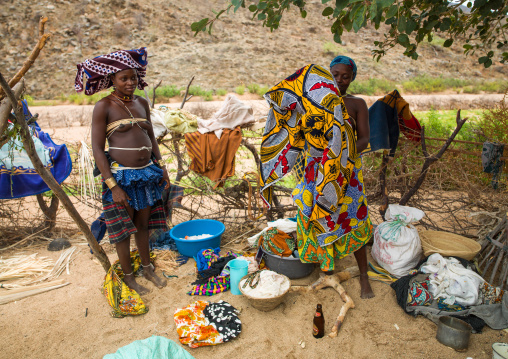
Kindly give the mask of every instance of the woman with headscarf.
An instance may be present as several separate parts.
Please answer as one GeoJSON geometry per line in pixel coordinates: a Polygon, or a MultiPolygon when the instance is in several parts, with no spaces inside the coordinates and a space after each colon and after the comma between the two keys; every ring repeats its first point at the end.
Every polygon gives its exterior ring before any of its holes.
{"type": "Polygon", "coordinates": [[[144,98],[133,95],[136,88],[142,89],[148,84],[142,79],[146,76],[147,56],[146,47],[133,50],[123,50],[86,60],[78,66],[75,87],[78,92],[83,90],[83,74],[87,77],[85,94],[90,95],[113,86],[113,91],[94,106],[92,122],[92,148],[94,157],[103,179],[103,193],[102,197],[105,220],[110,241],[116,248],[123,274],[123,280],[127,286],[140,294],[145,294],[149,290],[136,282],[130,254],[130,235],[134,233],[136,244],[140,255],[143,276],[161,289],[167,282],[156,275],[150,259],[149,242],[149,230],[167,229],[162,203],[162,190],[169,187],[169,177],[165,166],[160,166],[161,156],[154,134],[150,119],[150,111],[148,103],[144,98]],[[105,154],[106,139],[110,150],[105,154]]]}
{"type": "Polygon", "coordinates": [[[372,228],[369,218],[363,215],[365,198],[356,201],[361,205],[353,210],[360,213],[356,219],[349,218],[350,205],[354,200],[346,195],[349,187],[353,185],[360,186],[361,178],[353,177],[356,160],[356,140],[353,127],[333,77],[327,69],[312,64],[304,67],[269,90],[264,96],[270,106],[261,147],[261,195],[266,205],[270,205],[272,199],[273,185],[294,168],[299,181],[292,194],[297,210],[297,243],[300,260],[306,263],[319,263],[322,271],[329,275],[333,273],[336,258],[341,258],[361,248],[371,236],[372,228]]]}
{"type": "MultiPolygon", "coordinates": [[[[346,93],[350,85],[355,79],[357,74],[357,67],[353,59],[346,56],[336,56],[330,64],[330,72],[334,78],[343,100],[351,122],[356,139],[356,152],[358,155],[355,160],[355,165],[351,181],[346,193],[346,197],[352,199],[347,211],[348,215],[344,219],[345,221],[350,220],[369,219],[367,201],[363,182],[361,153],[368,147],[370,134],[369,123],[369,114],[366,102],[362,98],[346,93]]],[[[365,244],[361,248],[354,252],[360,271],[361,294],[362,298],[369,298],[374,296],[368,279],[367,270],[367,258],[365,244]]]]}

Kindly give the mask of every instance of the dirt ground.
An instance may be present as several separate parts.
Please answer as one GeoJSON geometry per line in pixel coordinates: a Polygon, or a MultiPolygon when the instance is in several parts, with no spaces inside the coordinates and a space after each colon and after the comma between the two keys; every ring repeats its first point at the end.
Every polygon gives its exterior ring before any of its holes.
{"type": "MultiPolygon", "coordinates": [[[[326,333],[330,331],[342,304],[340,297],[332,288],[304,294],[289,293],[283,304],[270,312],[262,312],[250,306],[246,298],[226,292],[210,297],[190,296],[186,294],[195,276],[193,259],[173,272],[179,277],[170,279],[167,286],[160,291],[141,278],[140,283],[149,287],[152,291],[144,297],[150,311],[145,315],[118,319],[110,316],[111,309],[100,291],[104,276],[103,268],[90,255],[87,246],[78,244],[80,250],[70,269],[70,276],[64,273],[60,278],[68,280],[71,284],[62,288],[3,305],[0,309],[0,327],[4,328],[0,341],[0,358],[100,358],[136,340],[141,340],[154,335],[164,336],[178,343],[178,338],[173,318],[174,311],[199,299],[214,301],[224,300],[241,310],[242,334],[231,342],[215,346],[195,349],[185,348],[196,358],[235,358],[239,356],[253,358],[398,358],[490,358],[492,354],[491,345],[495,342],[504,342],[508,340],[506,332],[485,328],[482,334],[472,334],[468,352],[459,353],[442,345],[435,339],[436,327],[432,322],[422,317],[415,318],[406,314],[396,303],[394,291],[387,284],[380,282],[371,282],[376,296],[368,300],[361,300],[358,278],[354,278],[342,283],[355,302],[356,308],[349,311],[337,338],[314,339],[311,334],[314,309],[317,303],[323,304],[326,333]],[[303,349],[298,343],[303,340],[307,346],[303,349]]],[[[319,276],[317,270],[310,276],[293,282],[292,284],[309,284],[319,276]]],[[[346,268],[355,264],[354,257],[350,256],[338,262],[338,268],[346,268]]],[[[39,255],[57,259],[59,253],[38,249],[39,255]]],[[[11,251],[1,255],[7,257],[21,251],[11,251]]],[[[111,250],[109,254],[111,260],[115,260],[115,255],[111,250]]],[[[34,252],[27,247],[26,253],[34,252]]]]}

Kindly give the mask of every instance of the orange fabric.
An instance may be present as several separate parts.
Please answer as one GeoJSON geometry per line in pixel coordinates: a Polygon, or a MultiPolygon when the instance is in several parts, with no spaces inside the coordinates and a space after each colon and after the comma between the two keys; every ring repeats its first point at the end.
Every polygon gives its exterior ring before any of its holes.
{"type": "Polygon", "coordinates": [[[212,181],[217,182],[214,188],[221,186],[227,178],[233,176],[235,172],[235,156],[242,139],[242,130],[238,127],[233,130],[225,129],[220,139],[213,133],[202,134],[198,132],[189,133],[185,134],[185,137],[188,153],[192,160],[190,169],[209,178],[212,181]]]}

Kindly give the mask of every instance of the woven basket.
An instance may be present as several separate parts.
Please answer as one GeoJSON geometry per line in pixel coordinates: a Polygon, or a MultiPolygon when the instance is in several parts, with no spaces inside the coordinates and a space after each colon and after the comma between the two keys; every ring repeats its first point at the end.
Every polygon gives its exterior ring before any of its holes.
{"type": "Polygon", "coordinates": [[[261,311],[265,311],[267,312],[275,309],[278,305],[282,303],[285,297],[289,291],[291,287],[291,283],[289,278],[281,274],[280,275],[284,276],[287,281],[289,281],[289,286],[287,290],[283,293],[276,297],[268,298],[257,298],[250,296],[244,292],[242,286],[244,281],[248,276],[244,276],[240,281],[239,288],[242,293],[248,300],[251,305],[255,308],[261,311]]]}
{"type": "Polygon", "coordinates": [[[447,232],[426,230],[428,231],[420,231],[419,234],[425,257],[435,253],[439,253],[443,256],[456,256],[468,260],[472,260],[479,253],[481,246],[479,243],[471,239],[455,234],[447,232]]]}

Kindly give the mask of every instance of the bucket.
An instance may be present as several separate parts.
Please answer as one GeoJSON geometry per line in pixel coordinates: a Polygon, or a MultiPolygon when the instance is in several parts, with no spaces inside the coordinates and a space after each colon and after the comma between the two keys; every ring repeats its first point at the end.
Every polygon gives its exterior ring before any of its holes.
{"type": "Polygon", "coordinates": [[[507,343],[503,343],[497,342],[492,345],[493,353],[492,359],[508,359],[508,345],[507,343]]]}
{"type": "Polygon", "coordinates": [[[270,254],[265,252],[261,246],[260,248],[266,265],[269,269],[278,273],[286,276],[290,279],[297,279],[305,277],[311,274],[315,267],[315,263],[302,263],[299,258],[291,257],[281,257],[270,254]]]}
{"type": "Polygon", "coordinates": [[[216,220],[204,219],[197,219],[184,222],[176,225],[169,231],[170,235],[175,241],[178,252],[183,255],[190,257],[194,257],[203,249],[212,248],[216,248],[220,246],[222,234],[225,230],[224,224],[216,220]],[[210,234],[211,236],[207,238],[196,240],[185,240],[186,236],[202,235],[203,234],[210,234]]]}
{"type": "Polygon", "coordinates": [[[452,348],[458,351],[466,351],[468,347],[471,332],[472,328],[469,324],[457,318],[449,316],[443,316],[439,318],[439,322],[437,330],[436,338],[440,343],[452,348]]]}
{"type": "Polygon", "coordinates": [[[249,262],[245,260],[241,259],[233,259],[226,264],[230,271],[230,285],[231,293],[235,295],[240,295],[242,294],[239,288],[239,284],[241,279],[248,274],[248,268],[249,262]]]}

